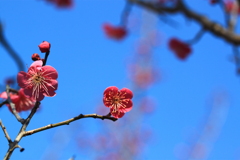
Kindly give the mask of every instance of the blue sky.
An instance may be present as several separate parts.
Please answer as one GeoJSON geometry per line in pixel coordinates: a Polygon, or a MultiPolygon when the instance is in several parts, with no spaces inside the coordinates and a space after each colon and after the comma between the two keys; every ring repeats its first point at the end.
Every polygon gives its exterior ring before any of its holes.
{"type": "MultiPolygon", "coordinates": [[[[112,41],[105,36],[102,30],[102,24],[106,22],[118,25],[125,0],[88,0],[76,1],[73,9],[59,9],[43,1],[21,0],[0,0],[0,18],[4,26],[4,35],[23,60],[26,68],[32,63],[31,58],[32,53],[39,53],[38,45],[44,40],[49,41],[52,46],[50,56],[47,63],[57,69],[59,76],[59,86],[56,97],[50,98],[44,98],[41,109],[34,117],[28,128],[33,129],[52,123],[56,123],[68,119],[81,113],[85,114],[96,113],[96,107],[102,103],[102,93],[107,86],[131,87],[127,74],[127,68],[129,60],[133,55],[134,47],[141,37],[138,27],[131,28],[127,38],[120,42],[112,41]]],[[[152,128],[153,134],[144,151],[138,159],[156,159],[167,160],[178,159],[176,155],[181,147],[190,140],[196,132],[200,133],[211,107],[211,97],[217,93],[225,93],[226,102],[219,110],[224,112],[221,120],[218,134],[210,141],[211,150],[206,159],[213,160],[220,160],[239,159],[240,141],[238,137],[240,133],[239,116],[240,93],[239,78],[236,74],[234,64],[230,60],[233,54],[231,46],[222,40],[216,38],[207,32],[199,42],[192,46],[193,52],[186,61],[179,61],[168,48],[167,44],[168,38],[175,37],[184,40],[189,40],[197,33],[200,28],[194,21],[187,21],[181,14],[170,17],[180,25],[177,30],[161,21],[156,15],[152,14],[156,21],[154,28],[158,30],[160,34],[161,44],[155,48],[153,52],[154,64],[161,72],[162,79],[148,90],[148,94],[155,98],[156,104],[154,113],[147,115],[140,120],[142,125],[152,128]]],[[[16,149],[12,156],[13,160],[19,160],[46,159],[47,152],[53,148],[61,156],[57,158],[63,160],[75,155],[80,160],[93,158],[91,150],[84,154],[75,144],[75,134],[100,132],[99,125],[112,125],[107,122],[93,119],[85,119],[68,126],[64,126],[32,135],[23,139],[19,144],[26,149],[22,154],[16,149]],[[65,137],[63,141],[53,139],[59,136],[59,132],[61,137],[65,137]]],[[[200,0],[192,1],[188,0],[187,3],[190,7],[224,25],[223,16],[218,6],[210,6],[207,0],[200,0]]],[[[1,45],[0,47],[1,58],[0,63],[0,81],[3,82],[6,77],[15,76],[18,71],[14,62],[1,45]]],[[[18,132],[20,125],[11,114],[6,107],[2,107],[0,113],[1,119],[7,128],[11,137],[14,138],[18,132]]],[[[8,145],[2,132],[0,132],[0,156],[4,157],[8,145]]],[[[132,9],[131,18],[142,20],[142,10],[137,6],[132,9]]],[[[129,112],[123,118],[130,116],[135,112],[129,112]]],[[[27,113],[22,113],[23,117],[27,117],[27,113]]],[[[98,154],[96,150],[93,154],[98,154]]]]}

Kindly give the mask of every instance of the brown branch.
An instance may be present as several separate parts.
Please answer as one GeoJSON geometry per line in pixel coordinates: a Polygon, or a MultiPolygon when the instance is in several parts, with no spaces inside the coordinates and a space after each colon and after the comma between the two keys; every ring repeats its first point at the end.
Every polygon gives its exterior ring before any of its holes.
{"type": "Polygon", "coordinates": [[[230,16],[228,24],[228,30],[232,32],[234,31],[237,23],[238,15],[239,6],[237,1],[234,1],[233,4],[233,8],[230,12],[230,16]]]}
{"type": "Polygon", "coordinates": [[[40,103],[38,100],[35,104],[35,105],[31,111],[31,112],[25,121],[21,129],[21,131],[26,131],[26,129],[30,121],[36,112],[40,105],[40,103]]]}
{"type": "Polygon", "coordinates": [[[127,21],[128,18],[131,11],[132,5],[132,4],[127,1],[126,2],[124,8],[121,15],[120,22],[120,26],[122,26],[126,27],[127,21]]]}
{"type": "Polygon", "coordinates": [[[226,9],[224,0],[219,0],[218,3],[220,6],[223,12],[225,20],[225,22],[227,26],[228,27],[230,19],[230,17],[229,13],[226,12],[226,9]]]}
{"type": "MultiPolygon", "coordinates": [[[[3,105],[8,104],[9,104],[8,100],[6,100],[1,103],[0,104],[0,109],[3,105]]],[[[18,93],[18,90],[17,90],[10,88],[9,87],[9,92],[18,93]]]]}
{"type": "Polygon", "coordinates": [[[240,36],[232,32],[225,28],[221,25],[217,23],[210,20],[206,17],[193,11],[186,7],[182,0],[178,0],[178,1],[174,7],[168,7],[160,5],[156,5],[156,3],[153,3],[140,0],[128,0],[128,1],[136,4],[150,10],[155,12],[159,14],[172,14],[181,13],[190,19],[194,20],[199,23],[202,27],[203,28],[208,31],[214,35],[223,39],[232,44],[236,45],[240,45],[240,36]]]}
{"type": "Polygon", "coordinates": [[[43,66],[45,66],[47,62],[48,57],[50,53],[50,51],[49,51],[45,53],[45,57],[43,61],[43,66]]]}
{"type": "Polygon", "coordinates": [[[24,120],[23,124],[15,140],[14,141],[14,142],[9,143],[9,148],[4,158],[4,160],[6,160],[10,159],[10,158],[12,154],[15,149],[16,148],[20,148],[21,153],[24,149],[25,148],[21,148],[18,144],[24,135],[26,131],[26,129],[30,121],[36,112],[39,107],[40,103],[40,102],[37,101],[35,104],[34,108],[32,109],[30,114],[29,115],[26,120],[24,120]]]}
{"type": "Polygon", "coordinates": [[[68,125],[72,122],[80,119],[87,118],[93,118],[102,119],[102,120],[106,119],[114,121],[118,120],[116,119],[118,118],[111,117],[107,115],[105,116],[94,114],[90,114],[86,115],[80,114],[80,115],[70,119],[57,123],[54,124],[50,124],[46,126],[35,129],[28,131],[25,132],[23,136],[28,136],[36,133],[39,132],[49,129],[64,125],[68,125]]]}
{"type": "Polygon", "coordinates": [[[0,109],[4,104],[8,104],[8,101],[6,100],[1,103],[0,104],[0,109]]]}
{"type": "Polygon", "coordinates": [[[240,75],[240,54],[238,49],[237,46],[233,46],[234,60],[234,62],[236,66],[236,74],[239,75],[240,75]]]}
{"type": "Polygon", "coordinates": [[[24,64],[22,60],[19,55],[15,52],[8,42],[4,36],[3,31],[2,23],[0,21],[0,42],[7,51],[9,54],[15,61],[18,67],[19,72],[20,71],[24,71],[24,64]]]}
{"type": "Polygon", "coordinates": [[[16,90],[12,88],[9,87],[9,92],[15,93],[18,94],[18,90],[16,90]]]}
{"type": "Polygon", "coordinates": [[[206,30],[202,29],[198,32],[196,32],[198,33],[194,36],[195,37],[190,40],[184,41],[186,43],[190,45],[191,45],[197,42],[201,39],[205,32],[205,31],[206,30]]]}
{"type": "Polygon", "coordinates": [[[5,126],[3,124],[1,120],[0,121],[0,125],[4,133],[7,140],[8,140],[9,144],[13,142],[12,141],[7,131],[5,126]]]}
{"type": "Polygon", "coordinates": [[[25,120],[19,116],[18,112],[16,111],[15,104],[11,101],[10,94],[10,87],[7,85],[6,87],[7,99],[9,105],[10,105],[12,112],[18,121],[23,124],[25,120]]]}
{"type": "Polygon", "coordinates": [[[23,137],[34,134],[35,133],[46,130],[52,128],[64,125],[68,125],[72,122],[83,118],[95,118],[105,120],[103,119],[108,119],[116,122],[117,118],[112,117],[111,118],[109,114],[105,116],[103,116],[95,114],[90,114],[86,115],[80,114],[80,115],[65,121],[60,122],[55,124],[51,124],[43,127],[28,131],[26,131],[26,129],[29,123],[36,112],[40,104],[41,103],[37,101],[34,107],[29,115],[25,121],[24,119],[24,122],[14,142],[9,142],[9,148],[4,158],[4,160],[8,160],[11,156],[15,148],[20,148],[21,153],[24,149],[25,148],[21,148],[18,144],[23,137]]]}

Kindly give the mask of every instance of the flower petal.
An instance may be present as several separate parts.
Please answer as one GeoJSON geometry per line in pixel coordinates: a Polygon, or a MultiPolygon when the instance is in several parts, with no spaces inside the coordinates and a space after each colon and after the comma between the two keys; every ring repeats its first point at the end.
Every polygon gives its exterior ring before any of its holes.
{"type": "Polygon", "coordinates": [[[26,85],[28,78],[29,80],[29,75],[25,72],[24,71],[20,71],[17,76],[17,80],[18,84],[21,88],[24,88],[28,85],[26,85]]]}
{"type": "Polygon", "coordinates": [[[127,88],[124,88],[120,90],[120,95],[121,99],[132,99],[133,98],[133,94],[131,90],[127,88]]]}
{"type": "Polygon", "coordinates": [[[114,86],[109,86],[111,87],[106,88],[104,92],[104,95],[116,95],[118,92],[118,88],[114,86]]]}
{"type": "Polygon", "coordinates": [[[103,102],[106,107],[111,107],[112,105],[112,104],[111,100],[109,100],[105,97],[103,97],[103,102]]]}
{"type": "Polygon", "coordinates": [[[42,67],[42,69],[44,74],[42,75],[45,76],[49,77],[53,79],[57,79],[58,77],[58,73],[55,68],[54,68],[50,66],[46,66],[42,67]]]}
{"type": "Polygon", "coordinates": [[[56,80],[51,79],[51,80],[45,82],[47,82],[44,88],[47,88],[45,89],[42,88],[41,92],[42,92],[44,96],[51,97],[55,96],[56,95],[55,90],[57,90],[58,86],[58,81],[56,80]]]}
{"type": "Polygon", "coordinates": [[[37,98],[36,97],[36,101],[42,101],[44,99],[44,95],[43,94],[39,94],[37,98]]]}
{"type": "Polygon", "coordinates": [[[43,63],[43,61],[41,60],[36,60],[38,61],[34,61],[31,65],[30,67],[34,66],[37,67],[42,67],[43,63]]]}
{"type": "Polygon", "coordinates": [[[107,87],[109,88],[105,89],[104,94],[104,99],[102,100],[106,101],[110,101],[108,102],[112,101],[112,100],[114,97],[115,96],[118,94],[118,88],[114,86],[110,86],[112,87],[107,87]]]}
{"type": "Polygon", "coordinates": [[[8,97],[7,98],[7,93],[6,92],[2,92],[1,94],[0,92],[0,98],[7,99],[8,97]]]}
{"type": "Polygon", "coordinates": [[[124,104],[124,107],[119,108],[120,111],[125,113],[130,111],[131,110],[132,110],[133,105],[132,100],[128,99],[126,99],[122,101],[122,104],[124,104]]]}
{"type": "Polygon", "coordinates": [[[112,108],[110,111],[110,112],[112,116],[116,118],[120,118],[124,116],[125,113],[119,111],[117,112],[113,112],[112,108]]]}
{"type": "Polygon", "coordinates": [[[51,89],[56,90],[58,89],[58,81],[54,79],[53,79],[48,82],[50,83],[47,83],[47,88],[51,90],[51,89]]]}
{"type": "Polygon", "coordinates": [[[47,94],[45,91],[43,94],[44,96],[49,97],[54,97],[56,94],[54,90],[48,90],[47,94]]]}

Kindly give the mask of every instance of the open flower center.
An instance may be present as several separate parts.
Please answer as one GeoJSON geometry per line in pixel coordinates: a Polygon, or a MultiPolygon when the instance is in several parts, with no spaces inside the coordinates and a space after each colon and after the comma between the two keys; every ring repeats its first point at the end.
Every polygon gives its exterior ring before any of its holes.
{"type": "Polygon", "coordinates": [[[48,94],[46,95],[49,95],[48,91],[48,87],[46,86],[49,86],[53,88],[54,88],[54,87],[46,81],[52,79],[47,77],[49,76],[47,75],[52,74],[51,72],[47,74],[44,73],[47,71],[43,71],[41,70],[33,73],[30,73],[30,77],[28,81],[27,80],[27,85],[30,86],[34,87],[33,88],[32,96],[36,99],[39,97],[39,93],[40,93],[42,89],[48,94]]]}
{"type": "Polygon", "coordinates": [[[43,82],[44,78],[45,77],[43,77],[38,74],[33,76],[33,81],[36,83],[41,83],[42,80],[43,82]]]}
{"type": "Polygon", "coordinates": [[[119,109],[121,108],[125,108],[126,106],[123,102],[124,100],[122,96],[121,98],[118,94],[117,96],[112,97],[111,101],[110,101],[112,105],[111,108],[114,110],[111,112],[118,112],[118,114],[120,114],[119,109]]]}
{"type": "Polygon", "coordinates": [[[117,96],[112,99],[112,104],[116,104],[121,103],[121,101],[120,97],[117,96]]]}

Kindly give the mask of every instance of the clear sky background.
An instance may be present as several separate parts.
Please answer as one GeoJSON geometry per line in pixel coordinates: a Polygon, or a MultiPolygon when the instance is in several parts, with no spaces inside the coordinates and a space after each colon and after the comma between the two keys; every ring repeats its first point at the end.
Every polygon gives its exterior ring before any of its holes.
{"type": "MultiPolygon", "coordinates": [[[[130,88],[127,69],[129,58],[133,55],[134,47],[141,36],[137,26],[131,26],[128,36],[123,41],[117,42],[106,38],[101,25],[106,22],[117,25],[124,6],[124,0],[75,0],[72,9],[60,9],[41,0],[0,0],[0,19],[4,26],[4,33],[6,38],[21,57],[26,67],[32,65],[31,54],[39,52],[38,45],[44,40],[51,42],[51,53],[47,63],[57,69],[59,76],[59,86],[56,97],[43,99],[40,111],[34,116],[28,130],[44,126],[51,123],[56,123],[74,117],[81,113],[85,114],[96,113],[96,107],[102,103],[102,92],[109,86],[126,87],[130,88]]],[[[181,149],[195,133],[200,133],[210,111],[212,96],[218,94],[224,94],[224,103],[220,110],[220,120],[216,118],[219,130],[210,140],[209,144],[210,152],[206,159],[213,160],[235,160],[240,159],[240,125],[239,120],[240,106],[240,87],[239,78],[236,74],[235,64],[230,60],[233,58],[232,47],[222,40],[215,37],[208,33],[197,43],[193,45],[193,52],[186,61],[180,61],[168,48],[167,43],[169,38],[174,37],[184,40],[192,39],[200,28],[195,22],[185,20],[184,16],[178,15],[170,17],[179,24],[176,29],[159,20],[157,15],[153,13],[157,21],[155,28],[159,31],[161,44],[154,49],[154,62],[161,72],[161,80],[150,88],[148,92],[157,101],[154,112],[144,117],[142,123],[152,129],[153,135],[138,159],[159,160],[171,160],[178,159],[179,152],[183,153],[181,149]]],[[[76,134],[97,132],[97,126],[108,122],[92,119],[84,119],[69,126],[64,126],[42,132],[23,138],[20,145],[26,149],[22,154],[16,149],[10,159],[15,160],[35,160],[49,159],[44,157],[48,151],[54,148],[54,152],[59,152],[59,159],[65,160],[76,154],[78,160],[91,159],[93,154],[98,154],[96,150],[89,151],[84,154],[76,145],[76,134]],[[65,141],[56,140],[56,133],[61,133],[65,141]]],[[[186,0],[187,4],[193,9],[224,25],[223,13],[218,6],[210,6],[207,0],[186,0]]],[[[15,63],[1,45],[0,47],[0,81],[2,85],[5,77],[16,76],[18,71],[15,63]]],[[[1,107],[0,112],[0,117],[13,139],[17,135],[20,125],[6,107],[1,107]]],[[[0,131],[0,157],[4,157],[8,147],[4,134],[0,131]]],[[[132,19],[141,20],[142,10],[138,6],[134,6],[131,15],[132,19]]],[[[130,116],[135,112],[129,112],[123,118],[130,116]]],[[[23,118],[29,113],[22,113],[23,118]]]]}

